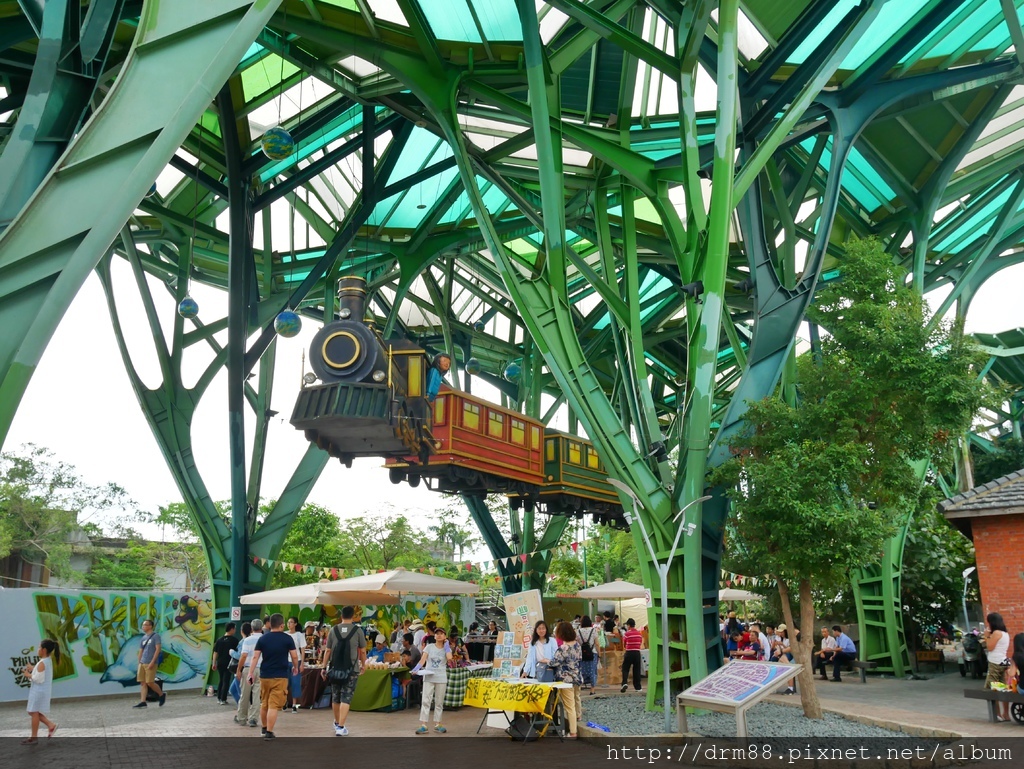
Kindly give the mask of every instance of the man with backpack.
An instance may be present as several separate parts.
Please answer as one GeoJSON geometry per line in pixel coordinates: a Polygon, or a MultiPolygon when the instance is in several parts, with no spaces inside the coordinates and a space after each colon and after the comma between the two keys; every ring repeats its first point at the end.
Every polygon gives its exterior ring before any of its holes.
{"type": "Polygon", "coordinates": [[[366,656],[366,638],[361,628],[353,623],[354,609],[350,606],[344,606],[341,613],[342,621],[333,627],[327,638],[324,655],[325,668],[321,675],[331,683],[331,697],[334,714],[334,724],[335,736],[348,736],[348,731],[345,725],[351,702],[366,656]]]}

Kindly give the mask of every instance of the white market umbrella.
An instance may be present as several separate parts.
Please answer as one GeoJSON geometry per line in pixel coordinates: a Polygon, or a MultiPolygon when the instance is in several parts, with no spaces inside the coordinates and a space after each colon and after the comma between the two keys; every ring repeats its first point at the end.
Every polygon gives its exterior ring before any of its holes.
{"type": "Polygon", "coordinates": [[[743,602],[747,601],[762,600],[763,596],[745,590],[731,588],[727,589],[721,589],[719,592],[719,601],[739,601],[743,602]]]}
{"type": "MultiPolygon", "coordinates": [[[[476,595],[481,588],[477,584],[399,569],[388,571],[348,578],[322,584],[321,591],[327,595],[339,595],[351,593],[367,594],[373,597],[385,596],[395,598],[394,604],[399,596],[410,595],[444,596],[451,595],[476,595]]],[[[373,599],[367,603],[375,603],[373,599]]]]}
{"type": "Polygon", "coordinates": [[[399,603],[397,597],[384,594],[361,591],[344,591],[326,592],[325,588],[338,582],[318,582],[245,595],[240,598],[240,603],[263,605],[274,604],[285,605],[289,604],[306,605],[390,605],[399,603]]]}

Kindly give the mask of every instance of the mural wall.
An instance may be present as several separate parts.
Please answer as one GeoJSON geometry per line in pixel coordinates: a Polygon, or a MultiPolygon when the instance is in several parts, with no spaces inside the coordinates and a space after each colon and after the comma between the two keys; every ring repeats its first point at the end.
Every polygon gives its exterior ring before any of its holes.
{"type": "Polygon", "coordinates": [[[62,657],[54,672],[53,694],[54,698],[122,693],[136,689],[137,658],[142,637],[140,628],[143,620],[152,619],[162,640],[163,658],[158,667],[158,673],[170,690],[202,687],[211,657],[213,637],[213,609],[208,596],[201,594],[183,594],[179,592],[154,592],[11,589],[0,590],[0,616],[5,618],[4,632],[0,635],[0,655],[6,669],[0,677],[0,703],[27,699],[28,682],[22,674],[22,667],[37,660],[36,651],[41,638],[51,638],[60,645],[62,657]]]}

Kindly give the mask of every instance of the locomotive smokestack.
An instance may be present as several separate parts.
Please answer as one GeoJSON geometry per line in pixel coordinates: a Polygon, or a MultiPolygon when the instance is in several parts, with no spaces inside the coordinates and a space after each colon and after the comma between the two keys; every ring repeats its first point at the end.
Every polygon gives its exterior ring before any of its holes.
{"type": "Polygon", "coordinates": [[[347,317],[360,322],[364,320],[366,290],[366,279],[359,276],[343,276],[338,281],[339,313],[341,318],[347,317]],[[344,311],[348,309],[348,314],[344,311]]]}

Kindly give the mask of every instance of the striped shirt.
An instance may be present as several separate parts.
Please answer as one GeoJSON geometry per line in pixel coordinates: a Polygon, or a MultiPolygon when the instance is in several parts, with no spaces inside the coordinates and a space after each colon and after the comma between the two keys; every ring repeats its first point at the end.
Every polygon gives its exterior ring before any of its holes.
{"type": "Polygon", "coordinates": [[[643,638],[642,633],[634,628],[630,628],[624,632],[622,636],[623,642],[623,647],[625,651],[638,651],[642,648],[643,642],[643,638]]]}

